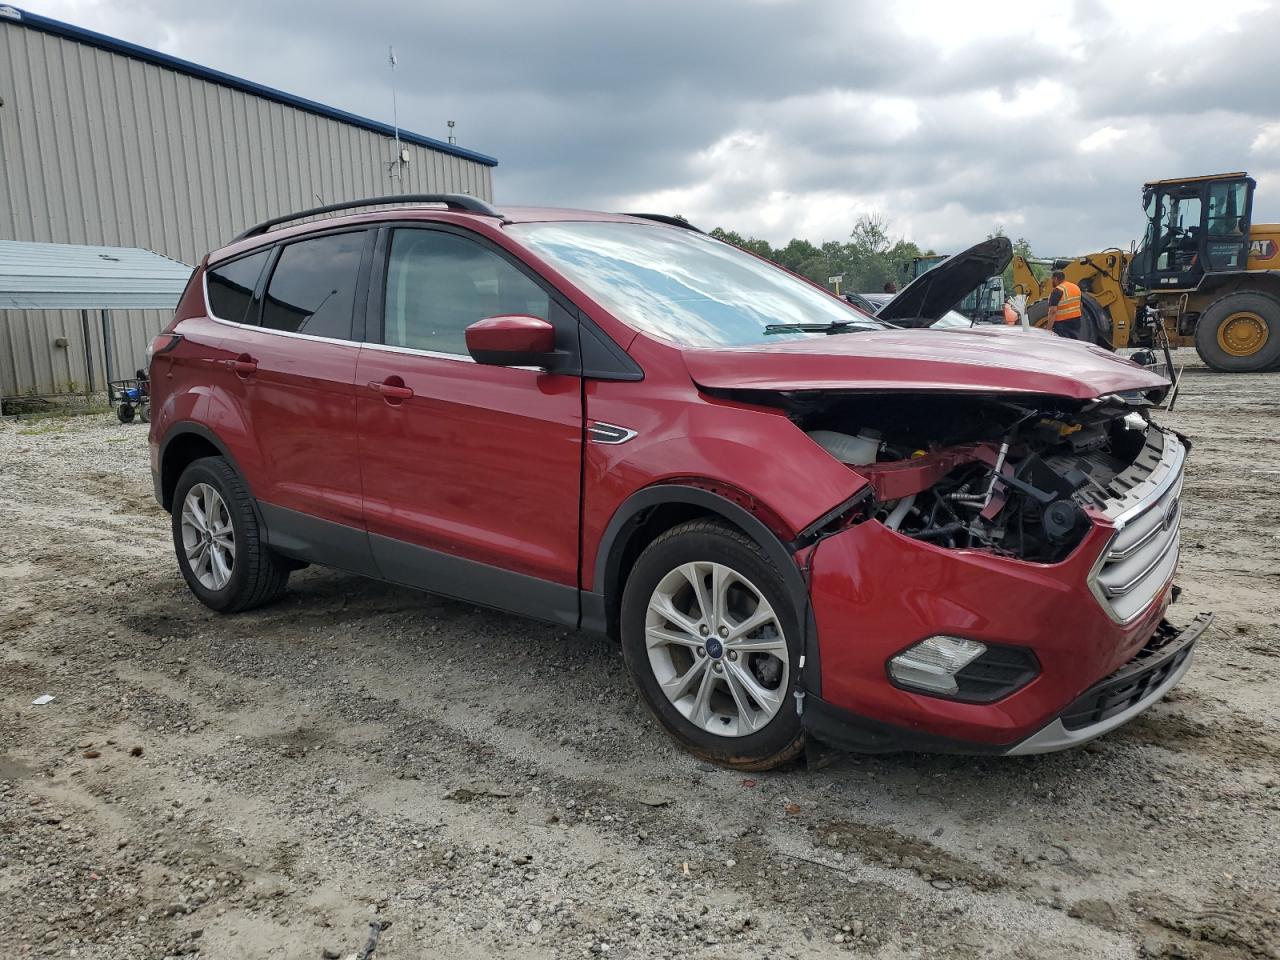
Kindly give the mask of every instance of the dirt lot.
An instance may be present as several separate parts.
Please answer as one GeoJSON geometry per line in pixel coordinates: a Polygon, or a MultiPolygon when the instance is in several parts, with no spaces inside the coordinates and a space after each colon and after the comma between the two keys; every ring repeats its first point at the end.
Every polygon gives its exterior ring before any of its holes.
{"type": "Polygon", "coordinates": [[[1037,758],[853,757],[751,778],[702,765],[673,749],[633,696],[616,649],[603,641],[314,568],[296,575],[284,603],[247,615],[223,618],[197,604],[178,577],[165,516],[151,499],[143,426],[124,427],[104,416],[0,424],[0,956],[104,958],[361,958],[376,932],[376,959],[437,957],[817,957],[1280,957],[1280,443],[1280,376],[1216,376],[1197,370],[1169,423],[1193,437],[1178,621],[1210,608],[1219,615],[1182,687],[1138,721],[1084,750],[1037,758]]]}

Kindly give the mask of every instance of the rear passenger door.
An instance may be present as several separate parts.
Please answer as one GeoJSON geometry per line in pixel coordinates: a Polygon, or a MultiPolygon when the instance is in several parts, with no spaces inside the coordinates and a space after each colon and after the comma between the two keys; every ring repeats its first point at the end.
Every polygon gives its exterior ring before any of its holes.
{"type": "Polygon", "coordinates": [[[370,339],[359,359],[357,396],[366,523],[377,564],[388,579],[468,600],[573,624],[577,619],[578,531],[582,433],[580,377],[531,369],[488,366],[472,362],[465,345],[465,327],[481,319],[502,314],[536,315],[557,328],[557,347],[578,356],[577,321],[557,296],[510,256],[472,234],[447,229],[398,227],[384,229],[370,299],[370,339]]]}
{"type": "MultiPolygon", "coordinates": [[[[362,496],[356,434],[355,372],[363,334],[363,306],[373,231],[361,229],[330,232],[283,243],[274,249],[259,286],[239,323],[223,340],[225,400],[241,418],[256,466],[250,481],[275,545],[285,547],[289,552],[361,572],[373,572],[362,527],[362,496]]],[[[217,310],[211,286],[211,309],[217,310]]]]}

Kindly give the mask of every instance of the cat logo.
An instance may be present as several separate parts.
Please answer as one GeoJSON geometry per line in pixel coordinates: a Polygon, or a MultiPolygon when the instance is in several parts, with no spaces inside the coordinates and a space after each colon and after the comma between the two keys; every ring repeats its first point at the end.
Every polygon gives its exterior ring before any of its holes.
{"type": "Polygon", "coordinates": [[[1277,249],[1277,245],[1275,241],[1270,239],[1263,239],[1250,241],[1249,257],[1253,259],[1266,260],[1270,260],[1276,255],[1277,249]]]}

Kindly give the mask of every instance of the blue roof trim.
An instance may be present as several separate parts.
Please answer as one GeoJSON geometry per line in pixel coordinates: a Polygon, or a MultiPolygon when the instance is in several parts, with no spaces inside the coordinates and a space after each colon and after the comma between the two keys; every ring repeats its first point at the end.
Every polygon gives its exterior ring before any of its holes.
{"type": "MultiPolygon", "coordinates": [[[[395,128],[390,125],[297,96],[125,41],[6,5],[0,5],[0,21],[15,22],[40,31],[64,37],[112,52],[153,64],[341,122],[356,126],[390,137],[395,136],[395,128]]],[[[402,141],[425,147],[492,167],[498,164],[498,159],[459,146],[401,129],[399,135],[402,141]]]]}

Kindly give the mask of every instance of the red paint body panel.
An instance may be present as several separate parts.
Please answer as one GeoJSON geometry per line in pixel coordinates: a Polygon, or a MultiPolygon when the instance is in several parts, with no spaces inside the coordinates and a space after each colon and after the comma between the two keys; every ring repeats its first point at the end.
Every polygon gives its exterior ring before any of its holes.
{"type": "Polygon", "coordinates": [[[991,452],[991,448],[980,445],[966,445],[930,453],[904,461],[893,461],[874,465],[860,466],[858,471],[867,477],[876,493],[877,499],[892,500],[925,490],[937,483],[954,468],[963,464],[986,458],[984,451],[991,452]]]}
{"type": "Polygon", "coordinates": [[[208,382],[211,389],[206,423],[224,442],[243,470],[250,471],[250,486],[257,499],[318,518],[357,527],[363,525],[359,459],[356,438],[356,402],[354,380],[361,345],[292,337],[256,328],[221,325],[226,335],[214,355],[208,382]],[[239,358],[256,364],[254,371],[242,374],[226,366],[239,358]]]}
{"type": "Polygon", "coordinates": [[[578,503],[582,441],[580,379],[520,369],[485,366],[458,359],[371,348],[363,350],[359,363],[357,411],[366,526],[369,532],[574,587],[578,577],[578,503]],[[411,399],[390,401],[368,386],[394,377],[415,392],[411,399]]]}
{"type": "Polygon", "coordinates": [[[149,430],[149,450],[152,470],[158,477],[160,469],[160,441],[177,425],[183,423],[203,423],[211,386],[209,382],[209,360],[217,352],[224,332],[218,324],[203,318],[205,304],[202,284],[203,264],[197,270],[182,297],[166,333],[184,324],[182,339],[170,349],[153,357],[148,372],[152,400],[149,430]]]}
{"type": "Polygon", "coordinates": [[[676,478],[697,479],[735,489],[757,504],[751,512],[776,517],[784,529],[775,531],[783,541],[794,537],[801,529],[862,489],[867,482],[824,452],[778,409],[717,402],[701,395],[692,384],[676,350],[643,337],[633,345],[632,353],[648,371],[644,383],[599,381],[586,382],[586,403],[590,419],[636,430],[637,437],[620,446],[588,444],[586,451],[583,516],[583,589],[592,590],[599,540],[620,504],[639,489],[676,478]]]}
{"type": "Polygon", "coordinates": [[[812,551],[811,586],[821,654],[823,699],[859,715],[925,732],[976,742],[1008,745],[1033,734],[1087,688],[1133,658],[1157,627],[1168,603],[1167,591],[1127,628],[1114,624],[1086,587],[1088,574],[1111,533],[1103,523],[1096,526],[1067,560],[1050,566],[1000,558],[980,552],[944,549],[900,535],[875,522],[864,522],[823,541],[812,551]],[[885,661],[912,644],[936,634],[951,634],[981,641],[1031,648],[1041,663],[1042,672],[1025,687],[995,704],[968,704],[907,692],[889,683],[885,661]]]}
{"type": "Polygon", "coordinates": [[[1113,392],[1167,387],[1169,381],[1101,348],[1057,337],[993,327],[962,330],[916,330],[857,332],[784,341],[781,336],[759,346],[718,349],[688,349],[683,352],[693,379],[704,387],[730,389],[875,391],[959,391],[981,393],[1037,394],[1089,399],[1113,392]]]}

